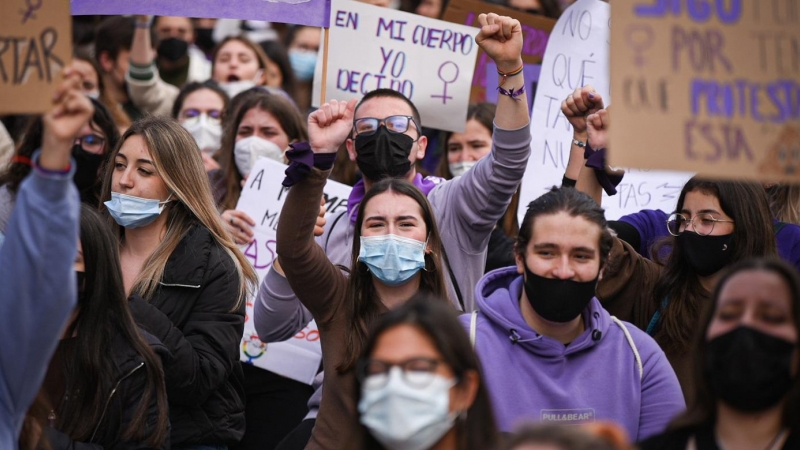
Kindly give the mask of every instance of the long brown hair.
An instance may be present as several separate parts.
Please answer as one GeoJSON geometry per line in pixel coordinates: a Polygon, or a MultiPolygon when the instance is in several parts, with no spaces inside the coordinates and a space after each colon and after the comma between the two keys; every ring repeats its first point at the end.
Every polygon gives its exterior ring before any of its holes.
{"type": "Polygon", "coordinates": [[[220,210],[235,209],[241,193],[241,182],[244,178],[239,172],[235,163],[234,152],[238,128],[246,113],[255,108],[270,113],[278,122],[290,141],[308,141],[306,123],[296,107],[285,97],[279,94],[271,93],[261,88],[254,88],[237,95],[232,102],[228,111],[230,119],[225,121],[224,131],[219,152],[214,156],[221,163],[221,170],[224,175],[226,191],[219,205],[220,210]]]}
{"type": "MultiPolygon", "coordinates": [[[[166,233],[158,247],[145,261],[142,271],[134,282],[131,293],[139,295],[148,300],[154,295],[162,278],[167,261],[182,240],[194,225],[204,226],[233,261],[240,281],[239,296],[232,305],[232,311],[237,309],[246,299],[257,284],[256,273],[224,227],[214,203],[208,178],[205,172],[199,150],[193,137],[185,129],[172,119],[159,117],[149,117],[134,123],[125,133],[111,155],[111,163],[106,170],[101,197],[103,201],[110,200],[114,161],[121,147],[128,138],[135,135],[142,137],[146,144],[156,170],[172,196],[172,200],[166,206],[163,212],[167,217],[166,233]]],[[[119,226],[110,215],[106,207],[101,202],[101,210],[124,245],[125,229],[119,226]]]]}
{"type": "MultiPolygon", "coordinates": [[[[794,268],[777,258],[769,258],[757,258],[741,261],[730,268],[716,286],[710,307],[706,308],[694,342],[694,361],[695,380],[692,401],[686,412],[674,420],[669,426],[669,430],[684,429],[693,429],[715,425],[717,418],[717,400],[712,392],[711,384],[704,371],[707,348],[706,334],[715,313],[720,294],[725,285],[735,276],[743,272],[761,271],[779,275],[791,293],[791,303],[792,323],[800,337],[800,278],[794,268]]],[[[786,397],[783,412],[783,426],[788,428],[793,435],[800,432],[800,374],[795,374],[794,386],[786,397]]],[[[800,367],[800,353],[795,352],[794,367],[800,367]]],[[[744,359],[748,355],[739,355],[744,359]]]]}
{"type": "Polygon", "coordinates": [[[440,299],[447,299],[447,293],[444,283],[443,269],[440,258],[442,254],[443,245],[436,224],[432,207],[422,192],[410,182],[396,178],[388,178],[375,183],[364,197],[359,207],[353,239],[351,262],[351,272],[348,284],[347,298],[352,299],[352,308],[348,311],[351,330],[347,335],[345,357],[337,369],[341,374],[353,368],[369,336],[369,327],[378,315],[380,300],[374,286],[371,274],[366,265],[359,261],[361,230],[364,219],[364,212],[368,203],[379,194],[389,192],[410,197],[420,206],[428,234],[428,246],[432,251],[425,255],[426,266],[421,275],[419,291],[429,293],[440,299]]]}
{"type": "MultiPolygon", "coordinates": [[[[687,192],[697,191],[716,197],[724,213],[734,221],[732,248],[729,265],[747,258],[770,256],[777,256],[773,224],[764,188],[759,183],[730,180],[712,180],[694,177],[686,183],[678,199],[676,211],[682,211],[687,192]]],[[[670,236],[657,244],[652,254],[658,256],[662,247],[668,245],[672,247],[661,275],[655,287],[653,300],[660,306],[664,299],[668,299],[666,308],[662,310],[658,331],[654,337],[665,351],[682,352],[688,347],[697,328],[697,319],[702,311],[703,295],[704,290],[696,273],[685,261],[684,250],[676,237],[670,236]]]]}

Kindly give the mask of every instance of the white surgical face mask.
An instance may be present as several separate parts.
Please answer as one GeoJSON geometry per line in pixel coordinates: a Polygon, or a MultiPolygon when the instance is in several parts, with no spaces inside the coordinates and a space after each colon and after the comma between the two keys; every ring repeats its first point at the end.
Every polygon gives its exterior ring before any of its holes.
{"type": "Polygon", "coordinates": [[[265,157],[283,163],[283,159],[284,151],[274,143],[256,136],[251,136],[237,141],[234,148],[234,159],[239,172],[243,177],[248,175],[258,158],[265,157]]]}
{"type": "Polygon", "coordinates": [[[396,366],[390,369],[388,382],[383,386],[370,389],[369,377],[365,380],[358,408],[361,415],[361,423],[369,429],[373,437],[389,450],[426,450],[439,441],[450,430],[457,415],[449,412],[449,392],[455,381],[436,374],[429,385],[423,388],[409,386],[403,379],[402,370],[396,366]]]}
{"type": "Polygon", "coordinates": [[[472,168],[476,163],[476,161],[464,161],[460,162],[454,163],[449,164],[449,169],[451,173],[454,177],[462,175],[472,168]]]}
{"type": "Polygon", "coordinates": [[[240,81],[219,83],[219,87],[223,89],[228,95],[232,99],[238,94],[244,91],[256,86],[255,82],[251,80],[242,80],[240,81]]]}
{"type": "Polygon", "coordinates": [[[207,155],[212,156],[218,151],[221,145],[222,130],[221,125],[218,120],[209,118],[207,114],[203,113],[198,117],[184,120],[181,125],[191,133],[197,143],[200,150],[207,155]]]}

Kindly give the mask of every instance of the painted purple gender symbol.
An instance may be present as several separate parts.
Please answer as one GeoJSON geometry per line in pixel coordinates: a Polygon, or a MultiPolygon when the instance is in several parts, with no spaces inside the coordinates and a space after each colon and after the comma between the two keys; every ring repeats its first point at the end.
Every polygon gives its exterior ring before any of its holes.
{"type": "Polygon", "coordinates": [[[35,19],[37,18],[34,12],[42,7],[43,0],[37,0],[39,1],[31,0],[26,0],[27,10],[20,10],[20,14],[23,16],[22,20],[22,24],[26,23],[28,19],[35,19]]]}
{"type": "Polygon", "coordinates": [[[635,24],[628,27],[626,35],[627,44],[635,51],[634,61],[637,67],[641,67],[645,65],[645,59],[643,55],[644,52],[651,47],[655,39],[654,31],[649,25],[641,24],[635,24]]]}
{"type": "Polygon", "coordinates": [[[447,99],[452,99],[453,97],[447,95],[447,86],[457,80],[460,72],[457,64],[451,61],[446,61],[440,65],[438,72],[438,77],[442,80],[444,84],[443,91],[442,95],[431,95],[431,98],[441,98],[444,105],[447,99]],[[452,65],[455,69],[455,74],[451,80],[446,80],[442,73],[443,69],[448,65],[452,65]]]}

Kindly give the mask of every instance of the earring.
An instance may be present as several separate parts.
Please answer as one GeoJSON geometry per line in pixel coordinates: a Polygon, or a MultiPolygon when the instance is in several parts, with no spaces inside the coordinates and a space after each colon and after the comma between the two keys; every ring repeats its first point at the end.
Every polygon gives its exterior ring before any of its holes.
{"type": "Polygon", "coordinates": [[[728,246],[727,244],[724,244],[722,250],[725,251],[727,250],[728,246]]]}

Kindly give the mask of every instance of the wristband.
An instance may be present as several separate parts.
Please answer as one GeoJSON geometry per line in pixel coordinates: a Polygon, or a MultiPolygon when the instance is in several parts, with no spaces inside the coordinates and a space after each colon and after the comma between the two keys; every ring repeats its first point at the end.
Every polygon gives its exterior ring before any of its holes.
{"type": "Polygon", "coordinates": [[[573,138],[572,143],[577,146],[585,149],[587,147],[585,142],[578,140],[573,138]]]}
{"type": "Polygon", "coordinates": [[[509,91],[501,87],[503,86],[498,86],[497,89],[500,94],[505,95],[511,98],[516,101],[522,101],[518,97],[525,93],[524,85],[519,88],[516,92],[513,87],[509,91]]]}
{"type": "Polygon", "coordinates": [[[502,80],[501,78],[499,85],[503,86],[508,77],[513,76],[515,76],[523,72],[524,66],[524,62],[520,67],[510,72],[503,72],[498,69],[498,75],[502,76],[502,80]]]}

